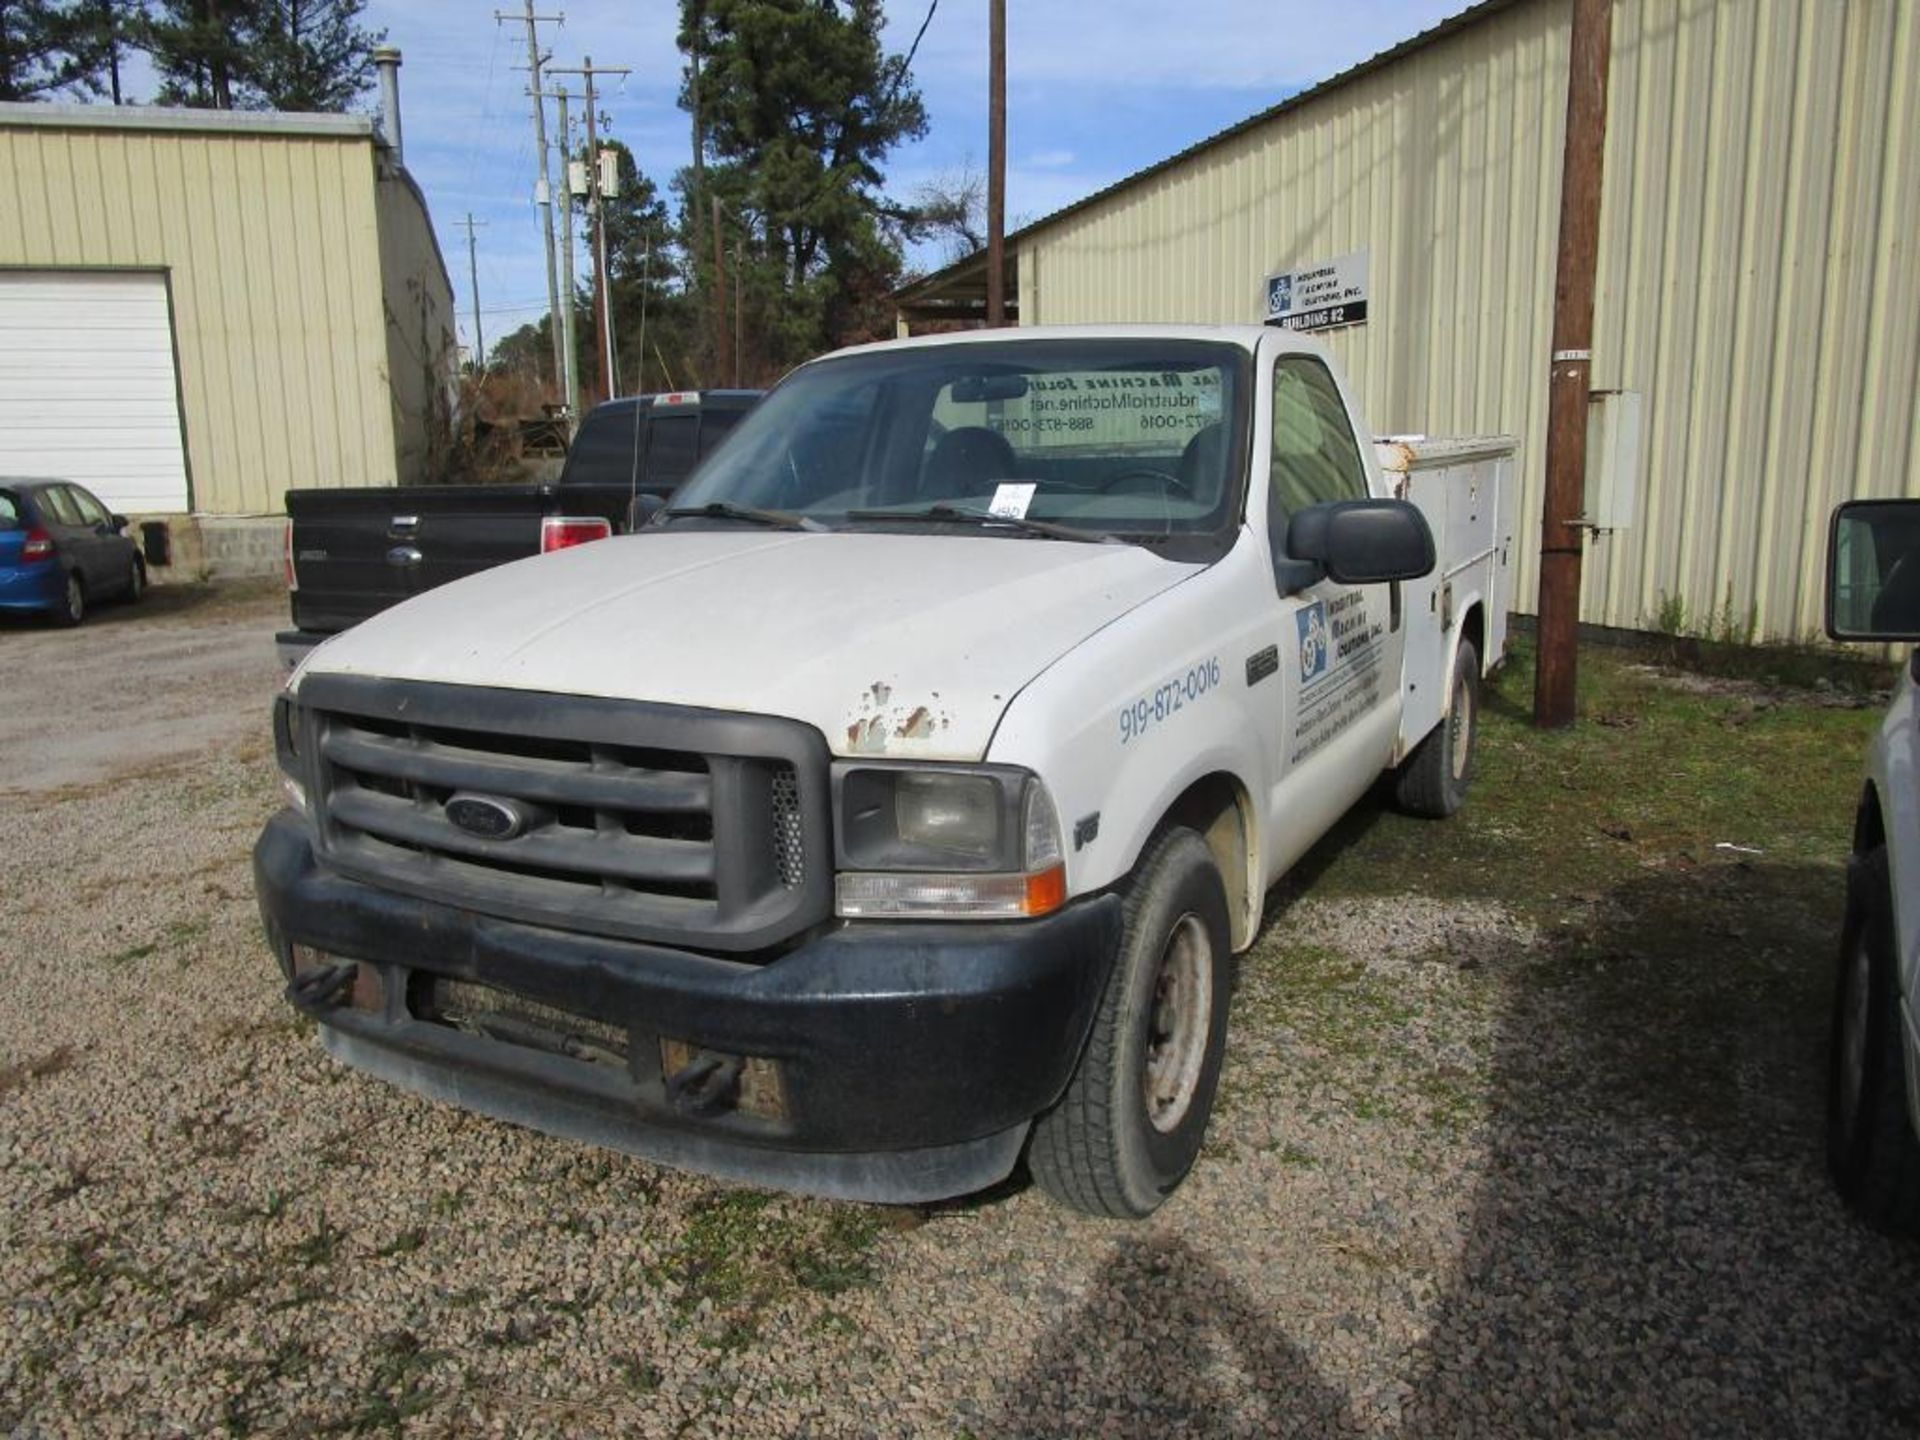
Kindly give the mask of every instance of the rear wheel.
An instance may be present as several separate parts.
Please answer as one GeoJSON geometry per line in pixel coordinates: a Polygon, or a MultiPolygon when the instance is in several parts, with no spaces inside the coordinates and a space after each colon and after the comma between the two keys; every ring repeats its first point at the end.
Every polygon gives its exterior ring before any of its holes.
{"type": "Polygon", "coordinates": [[[1884,845],[1854,859],[1849,866],[1847,908],[1837,973],[1829,1062],[1827,1151],[1830,1170],[1840,1194],[1868,1223],[1881,1230],[1908,1234],[1920,1232],[1920,1146],[1908,1114],[1905,1059],[1893,937],[1891,894],[1887,855],[1884,845]]]}
{"type": "Polygon", "coordinates": [[[1184,1179],[1198,1155],[1216,1090],[1225,1043],[1231,957],[1224,885],[1207,845],[1193,831],[1173,828],[1154,840],[1127,892],[1121,946],[1084,1054],[1060,1104],[1037,1121],[1028,1160],[1035,1181],[1053,1198],[1086,1214],[1139,1219],[1156,1209],[1184,1179]]]}
{"type": "Polygon", "coordinates": [[[1444,818],[1456,812],[1464,801],[1472,776],[1477,728],[1479,665],[1476,647],[1463,637],[1456,648],[1446,715],[1404,762],[1396,779],[1396,800],[1406,811],[1432,818],[1444,818]]]}
{"type": "Polygon", "coordinates": [[[64,626],[72,627],[81,624],[86,614],[87,604],[84,586],[77,572],[69,572],[66,577],[60,608],[54,612],[55,621],[64,626]]]}

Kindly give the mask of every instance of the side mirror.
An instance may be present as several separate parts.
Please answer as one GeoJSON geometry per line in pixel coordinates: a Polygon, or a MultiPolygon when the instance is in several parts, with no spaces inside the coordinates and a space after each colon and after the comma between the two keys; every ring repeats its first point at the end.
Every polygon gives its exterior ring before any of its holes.
{"type": "Polygon", "coordinates": [[[117,533],[124,532],[131,522],[125,515],[114,513],[109,518],[112,529],[117,533]]]}
{"type": "Polygon", "coordinates": [[[1416,506],[1402,500],[1368,499],[1322,503],[1302,509],[1291,517],[1286,536],[1286,559],[1317,564],[1336,583],[1354,585],[1416,580],[1432,572],[1436,562],[1435,544],[1425,517],[1416,506]]]}
{"type": "Polygon", "coordinates": [[[666,505],[666,498],[655,494],[640,492],[634,496],[629,509],[627,529],[629,533],[635,532],[649,524],[666,505]]]}
{"type": "Polygon", "coordinates": [[[1850,501],[1837,506],[1830,522],[1825,610],[1825,631],[1834,641],[1920,641],[1920,499],[1850,501]]]}

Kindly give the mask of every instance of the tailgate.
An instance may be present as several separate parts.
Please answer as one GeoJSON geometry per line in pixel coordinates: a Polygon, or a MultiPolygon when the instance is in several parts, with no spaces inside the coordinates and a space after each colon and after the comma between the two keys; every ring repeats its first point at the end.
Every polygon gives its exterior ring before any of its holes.
{"type": "Polygon", "coordinates": [[[293,620],[303,629],[333,633],[411,596],[460,577],[538,553],[542,517],[553,495],[547,486],[463,486],[290,491],[287,496],[297,588],[293,597],[293,620]]]}

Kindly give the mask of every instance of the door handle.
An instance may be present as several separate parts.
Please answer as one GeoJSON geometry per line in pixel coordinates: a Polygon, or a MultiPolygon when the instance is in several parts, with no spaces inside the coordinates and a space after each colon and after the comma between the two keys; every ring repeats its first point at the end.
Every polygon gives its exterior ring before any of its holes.
{"type": "Polygon", "coordinates": [[[423,553],[416,547],[409,544],[392,548],[387,552],[386,560],[389,565],[399,568],[409,568],[419,565],[423,559],[423,553]]]}

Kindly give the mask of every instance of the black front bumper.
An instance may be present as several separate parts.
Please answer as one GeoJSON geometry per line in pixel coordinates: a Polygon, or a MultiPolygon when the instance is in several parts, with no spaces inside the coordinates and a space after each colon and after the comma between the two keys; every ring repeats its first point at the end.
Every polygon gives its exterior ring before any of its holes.
{"type": "Polygon", "coordinates": [[[838,1198],[906,1202],[963,1194],[1000,1180],[1012,1169],[1032,1118],[1058,1100],[1081,1053],[1119,940],[1120,901],[1109,894],[1080,902],[1047,919],[1028,922],[845,925],[761,965],[522,924],[378,889],[331,872],[315,859],[307,826],[289,811],[270,821],[254,849],[255,881],[264,922],[283,969],[291,974],[291,944],[376,966],[384,998],[375,1009],[341,1006],[321,1013],[323,1043],[340,1059],[410,1089],[543,1130],[699,1171],[838,1198]],[[407,1000],[429,976],[466,981],[626,1029],[629,1039],[624,1070],[419,1019],[407,1000]],[[716,1054],[752,1057],[777,1067],[783,1100],[779,1114],[690,1114],[669,1095],[661,1041],[716,1054]]]}

